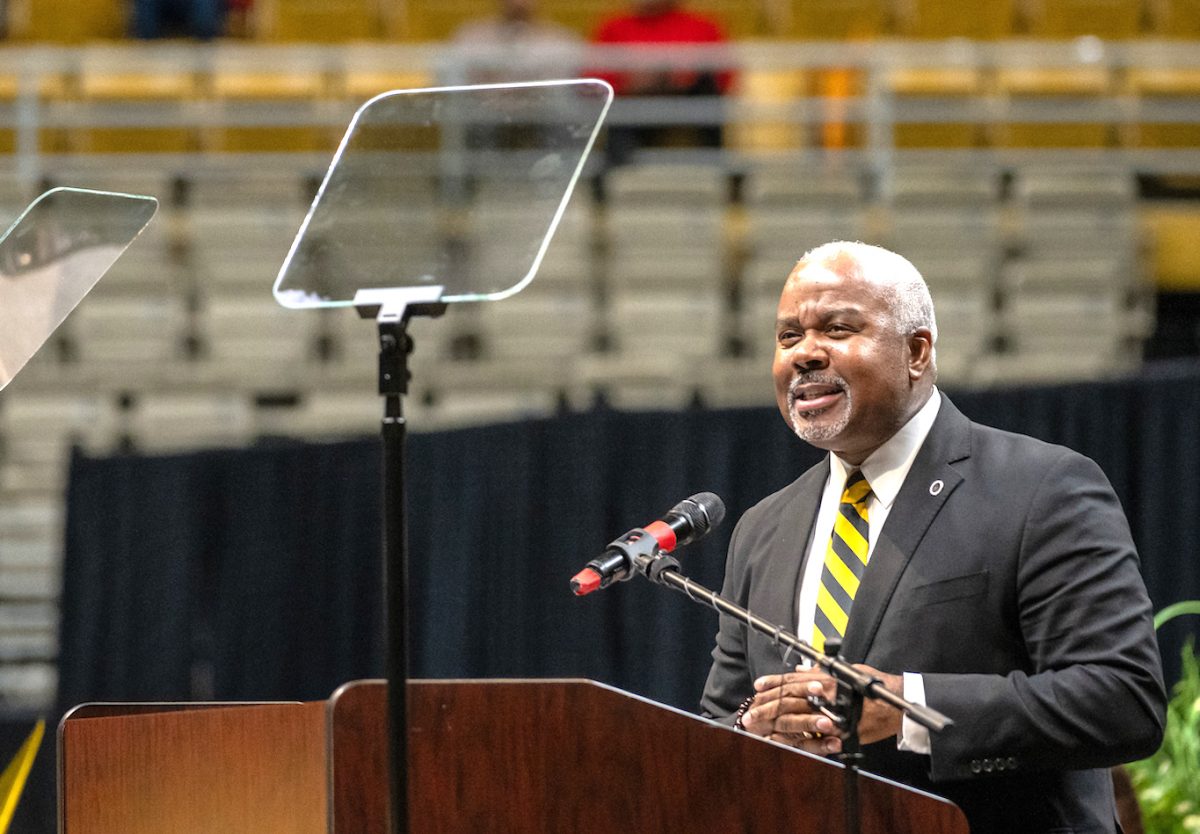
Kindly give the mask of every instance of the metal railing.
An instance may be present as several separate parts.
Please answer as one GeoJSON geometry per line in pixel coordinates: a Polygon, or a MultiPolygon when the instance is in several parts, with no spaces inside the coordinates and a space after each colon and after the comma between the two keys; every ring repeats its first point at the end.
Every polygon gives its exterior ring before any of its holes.
{"type": "MultiPolygon", "coordinates": [[[[610,125],[721,124],[737,128],[770,125],[794,128],[795,141],[768,148],[727,139],[719,158],[734,169],[760,154],[839,154],[863,158],[877,170],[908,160],[987,161],[1002,165],[1084,159],[1149,173],[1200,173],[1200,146],[1146,147],[1136,141],[1140,124],[1200,126],[1200,50],[1194,42],[1143,41],[1111,42],[1083,38],[1068,42],[1003,41],[741,42],[722,46],[639,49],[583,47],[561,65],[562,75],[672,68],[733,71],[736,81],[728,96],[618,97],[610,116],[610,125]],[[976,124],[984,136],[1007,124],[1103,124],[1111,127],[1112,141],[1088,148],[1029,148],[984,140],[974,147],[905,148],[895,140],[898,126],[976,124]],[[859,139],[845,147],[830,147],[820,139],[822,127],[834,121],[853,127],[859,139]],[[849,78],[844,95],[832,95],[810,81],[833,72],[849,78]],[[1028,70],[1043,74],[1043,82],[1012,84],[1005,79],[1028,70]],[[970,89],[937,86],[939,76],[961,79],[966,73],[970,89]],[[916,71],[926,80],[917,90],[903,81],[916,71]],[[786,93],[789,75],[796,90],[786,93]],[[1154,73],[1158,82],[1141,84],[1154,73]]],[[[107,164],[103,155],[55,148],[46,137],[94,128],[166,128],[204,132],[235,127],[310,127],[328,131],[330,147],[373,83],[403,86],[459,83],[505,71],[504,52],[447,46],[362,43],[340,45],[130,44],[79,47],[13,47],[0,49],[0,127],[13,131],[8,166],[21,182],[34,183],[65,165],[107,164]],[[177,80],[171,92],[138,83],[165,76],[177,80]]],[[[147,154],[166,167],[223,165],[222,151],[201,141],[184,154],[147,154]]],[[[328,154],[313,152],[311,162],[293,152],[291,162],[319,167],[328,154]]]]}

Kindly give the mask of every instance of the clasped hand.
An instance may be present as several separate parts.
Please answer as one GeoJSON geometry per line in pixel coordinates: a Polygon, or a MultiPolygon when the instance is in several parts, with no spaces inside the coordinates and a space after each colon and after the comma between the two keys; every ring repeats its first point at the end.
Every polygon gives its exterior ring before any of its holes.
{"type": "MultiPolygon", "coordinates": [[[[835,754],[841,751],[844,733],[826,716],[814,710],[808,699],[815,694],[832,702],[836,696],[836,680],[819,668],[803,669],[797,667],[796,671],[784,674],[763,676],[754,682],[755,698],[751,707],[742,717],[742,724],[746,731],[820,755],[835,754]]],[[[893,707],[875,699],[867,698],[858,726],[859,742],[867,744],[898,735],[901,729],[902,714],[893,707]]],[[[878,679],[892,692],[902,695],[903,681],[902,676],[886,674],[864,664],[856,664],[856,668],[865,674],[878,679]]]]}

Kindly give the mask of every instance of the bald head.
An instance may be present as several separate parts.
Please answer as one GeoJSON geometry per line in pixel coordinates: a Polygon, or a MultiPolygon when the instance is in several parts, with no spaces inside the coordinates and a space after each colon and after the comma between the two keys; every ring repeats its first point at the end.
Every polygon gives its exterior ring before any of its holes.
{"type": "Polygon", "coordinates": [[[869,282],[888,294],[896,331],[905,337],[921,329],[929,329],[934,346],[937,339],[937,329],[933,302],[926,283],[920,273],[912,263],[902,256],[885,248],[859,242],[833,241],[811,249],[800,258],[799,264],[818,264],[844,277],[869,282]]]}
{"type": "Polygon", "coordinates": [[[810,250],[794,267],[781,294],[776,323],[776,350],[772,368],[780,411],[799,436],[816,447],[833,451],[849,463],[857,466],[898,431],[930,398],[936,373],[933,363],[934,317],[929,292],[918,271],[906,259],[878,247],[839,241],[810,250]]]}

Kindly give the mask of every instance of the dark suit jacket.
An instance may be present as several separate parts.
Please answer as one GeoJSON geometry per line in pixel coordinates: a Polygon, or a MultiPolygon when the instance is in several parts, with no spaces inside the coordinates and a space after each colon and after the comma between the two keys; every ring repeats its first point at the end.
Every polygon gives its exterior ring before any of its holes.
{"type": "MultiPolygon", "coordinates": [[[[1160,744],[1166,700],[1150,608],[1128,526],[1111,486],[1094,462],[1065,448],[971,423],[944,397],[939,413],[886,520],[856,598],[843,645],[843,656],[890,673],[922,672],[928,704],[955,720],[954,726],[932,738],[932,756],[898,752],[894,739],[867,746],[864,768],[953,799],[965,810],[974,832],[1112,832],[1117,830],[1108,766],[1148,755],[1160,744]]],[[[800,576],[828,467],[827,460],[745,513],[731,539],[723,594],[771,622],[794,625],[800,576]]],[[[731,618],[722,617],[702,706],[709,715],[727,717],[750,692],[756,676],[790,670],[797,660],[731,618]]]]}

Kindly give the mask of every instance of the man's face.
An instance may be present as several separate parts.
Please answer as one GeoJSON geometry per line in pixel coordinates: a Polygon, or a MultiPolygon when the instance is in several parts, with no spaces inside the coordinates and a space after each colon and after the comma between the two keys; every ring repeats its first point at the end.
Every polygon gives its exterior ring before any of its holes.
{"type": "Polygon", "coordinates": [[[802,263],[788,277],[778,308],[773,373],[779,409],[798,436],[819,448],[835,452],[852,464],[858,464],[893,435],[922,405],[931,383],[922,377],[929,363],[931,345],[927,330],[910,337],[899,334],[894,322],[893,293],[860,277],[853,261],[846,256],[832,263],[802,263]]]}

